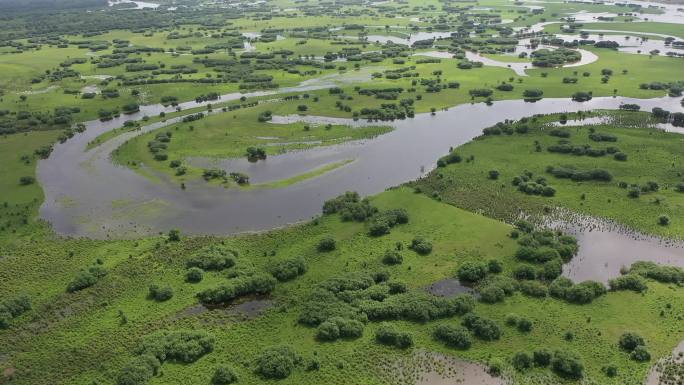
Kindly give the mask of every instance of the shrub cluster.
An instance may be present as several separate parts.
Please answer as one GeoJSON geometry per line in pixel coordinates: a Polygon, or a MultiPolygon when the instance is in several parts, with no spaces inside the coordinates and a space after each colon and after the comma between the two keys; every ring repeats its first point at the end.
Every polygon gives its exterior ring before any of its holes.
{"type": "Polygon", "coordinates": [[[266,379],[283,379],[289,377],[296,367],[301,361],[301,359],[293,349],[288,346],[283,345],[270,347],[264,350],[257,359],[256,364],[256,372],[266,379]]]}
{"type": "Polygon", "coordinates": [[[67,292],[71,293],[74,292],[79,291],[92,286],[96,284],[98,280],[107,275],[107,270],[99,266],[92,266],[86,271],[80,271],[71,282],[67,285],[67,292]]]}
{"type": "Polygon", "coordinates": [[[472,343],[472,339],[469,330],[461,326],[455,326],[447,324],[443,324],[438,326],[433,332],[434,338],[442,342],[451,347],[459,349],[468,349],[472,343]]]}
{"type": "Polygon", "coordinates": [[[463,317],[462,324],[477,337],[483,340],[489,341],[501,339],[502,331],[499,325],[494,321],[488,318],[480,316],[474,313],[468,313],[463,317]]]}
{"type": "Polygon", "coordinates": [[[360,321],[353,319],[347,319],[340,317],[332,317],[318,325],[316,335],[319,340],[326,341],[333,341],[342,338],[352,339],[361,337],[363,334],[364,324],[360,321]]]}
{"type": "Polygon", "coordinates": [[[204,304],[211,305],[218,305],[227,303],[239,297],[251,294],[268,294],[276,287],[276,279],[269,275],[261,273],[258,273],[253,275],[235,278],[228,283],[215,288],[209,288],[197,294],[197,298],[204,304]]]}
{"type": "Polygon", "coordinates": [[[573,167],[568,166],[562,167],[558,167],[548,166],[546,171],[556,177],[562,179],[570,179],[574,181],[602,181],[607,182],[611,181],[613,177],[611,173],[606,170],[602,169],[579,170],[573,167]]]}
{"type": "Polygon", "coordinates": [[[282,282],[291,280],[299,276],[304,274],[307,270],[307,266],[305,262],[301,257],[293,259],[282,261],[275,264],[271,269],[271,273],[277,280],[282,282]]]}
{"type": "Polygon", "coordinates": [[[376,341],[381,344],[386,345],[393,346],[402,349],[410,348],[413,344],[413,339],[412,335],[406,332],[402,332],[398,330],[393,325],[386,323],[382,323],[379,327],[376,332],[375,337],[376,341]]]}
{"type": "Polygon", "coordinates": [[[209,271],[219,271],[233,267],[235,264],[236,253],[232,251],[213,247],[199,252],[186,262],[186,266],[189,268],[197,268],[209,271]]]}
{"type": "Polygon", "coordinates": [[[28,296],[23,295],[14,298],[3,300],[0,304],[0,329],[5,329],[9,327],[12,319],[18,317],[23,314],[31,310],[31,302],[28,296]]]}
{"type": "Polygon", "coordinates": [[[606,293],[606,288],[602,283],[594,281],[586,281],[576,284],[567,278],[563,277],[557,277],[549,286],[549,294],[554,297],[565,300],[572,303],[582,304],[591,303],[596,298],[600,297],[606,293]]]}

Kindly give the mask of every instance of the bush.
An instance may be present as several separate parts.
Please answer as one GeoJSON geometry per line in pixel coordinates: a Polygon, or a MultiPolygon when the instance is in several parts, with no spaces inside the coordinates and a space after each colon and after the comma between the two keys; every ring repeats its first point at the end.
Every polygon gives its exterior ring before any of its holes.
{"type": "Polygon", "coordinates": [[[256,372],[266,379],[283,379],[288,377],[294,370],[300,359],[294,351],[289,346],[276,346],[265,349],[259,356],[256,363],[256,372]]]}
{"type": "Polygon", "coordinates": [[[548,349],[543,348],[539,349],[538,349],[533,352],[533,360],[536,366],[543,367],[545,367],[549,365],[551,360],[552,354],[548,349]]]}
{"type": "Polygon", "coordinates": [[[395,251],[391,250],[386,250],[386,251],[383,256],[382,261],[384,264],[391,265],[395,265],[403,263],[403,259],[402,255],[395,251]]]}
{"type": "Polygon", "coordinates": [[[116,385],[145,385],[151,380],[153,376],[157,374],[161,366],[160,362],[154,355],[146,354],[134,358],[123,367],[117,376],[116,381],[116,385]]]}
{"type": "Polygon", "coordinates": [[[257,273],[253,275],[236,278],[227,283],[214,288],[207,289],[197,294],[197,298],[204,304],[211,305],[218,305],[227,303],[241,296],[252,294],[268,294],[276,287],[276,279],[269,275],[257,273]]]}
{"type": "Polygon", "coordinates": [[[26,185],[30,185],[35,183],[35,178],[31,176],[21,176],[19,180],[20,185],[24,186],[26,185]]]}
{"type": "Polygon", "coordinates": [[[619,345],[621,349],[632,352],[636,347],[640,346],[645,345],[643,338],[639,335],[635,333],[631,332],[626,332],[621,335],[619,341],[619,345]]]}
{"type": "Polygon", "coordinates": [[[592,302],[596,298],[606,293],[606,287],[601,283],[593,281],[585,281],[567,288],[565,295],[566,300],[573,303],[584,304],[592,302]]]}
{"type": "Polygon", "coordinates": [[[644,345],[638,345],[630,354],[630,358],[636,361],[641,362],[649,361],[652,357],[644,345]]]}
{"type": "Polygon", "coordinates": [[[559,376],[567,378],[577,379],[582,377],[584,368],[582,361],[576,354],[565,351],[556,351],[551,360],[551,366],[554,372],[556,372],[559,376]]]}
{"type": "Polygon", "coordinates": [[[234,383],[238,381],[237,375],[235,373],[231,368],[225,367],[218,367],[215,371],[211,381],[212,385],[229,385],[234,383]]]}
{"type": "Polygon", "coordinates": [[[28,311],[32,308],[30,299],[26,296],[19,296],[19,297],[3,300],[5,301],[0,302],[0,329],[5,329],[9,327],[12,319],[17,317],[23,314],[28,311]]]}
{"type": "Polygon", "coordinates": [[[323,252],[327,252],[332,251],[336,249],[336,240],[331,237],[323,237],[319,242],[317,248],[318,251],[323,252]]]}
{"type": "Polygon", "coordinates": [[[532,365],[532,358],[530,354],[526,352],[517,352],[512,358],[511,362],[513,367],[517,370],[522,371],[531,367],[532,365]]]}
{"type": "Polygon", "coordinates": [[[459,280],[463,282],[474,283],[478,282],[484,278],[487,274],[488,268],[486,264],[481,262],[465,262],[458,268],[457,272],[457,276],[459,280]]]}
{"type": "Polygon", "coordinates": [[[199,268],[195,267],[191,267],[193,268],[188,269],[186,273],[186,281],[192,283],[196,283],[200,282],[203,278],[203,270],[199,268]]]}
{"type": "Polygon", "coordinates": [[[233,267],[235,264],[235,253],[230,251],[216,248],[212,248],[200,252],[186,262],[186,266],[189,268],[198,268],[203,270],[218,271],[233,267]]]}
{"type": "Polygon", "coordinates": [[[291,280],[299,276],[304,274],[307,270],[306,264],[304,260],[300,258],[295,259],[287,260],[276,263],[271,269],[271,273],[277,280],[282,282],[291,280]]]}
{"type": "Polygon", "coordinates": [[[618,367],[612,364],[610,364],[603,367],[602,366],[602,371],[604,372],[606,376],[611,378],[617,376],[618,372],[618,367]]]}
{"type": "Polygon", "coordinates": [[[377,342],[385,345],[394,346],[403,349],[410,348],[413,344],[413,339],[411,335],[405,332],[399,332],[392,324],[382,323],[376,332],[375,338],[377,342]]]}
{"type": "Polygon", "coordinates": [[[152,285],[149,287],[148,298],[149,298],[159,302],[167,301],[173,297],[173,291],[171,287],[160,287],[156,285],[152,285]]]}
{"type": "Polygon", "coordinates": [[[543,298],[547,296],[548,290],[546,286],[542,283],[538,281],[532,280],[528,280],[519,283],[519,288],[522,293],[528,296],[538,298],[543,298]]]}
{"type": "Polygon", "coordinates": [[[513,274],[514,277],[519,280],[531,280],[535,279],[536,274],[535,270],[532,266],[528,265],[520,265],[514,269],[513,274]]]}
{"type": "Polygon", "coordinates": [[[160,362],[173,361],[183,363],[190,363],[194,362],[203,356],[213,351],[214,343],[214,338],[205,331],[201,330],[194,330],[190,331],[175,331],[157,332],[143,338],[135,353],[143,355],[150,354],[157,358],[160,362]]]}
{"type": "Polygon", "coordinates": [[[433,334],[436,339],[441,341],[451,347],[459,349],[467,349],[472,345],[472,340],[469,331],[464,327],[448,325],[439,325],[435,330],[433,334]]]}
{"type": "Polygon", "coordinates": [[[96,284],[99,278],[93,274],[89,271],[80,271],[75,277],[67,286],[67,292],[71,293],[82,290],[86,288],[90,287],[96,284]]]}
{"type": "Polygon", "coordinates": [[[666,215],[661,215],[658,221],[659,225],[664,226],[665,226],[669,225],[670,221],[670,218],[666,215]]]}
{"type": "Polygon", "coordinates": [[[684,269],[672,266],[665,266],[659,265],[653,262],[639,261],[631,265],[629,272],[664,283],[675,283],[681,286],[684,286],[684,269]]]}
{"type": "Polygon", "coordinates": [[[614,279],[609,280],[609,285],[610,289],[614,291],[625,290],[629,290],[637,292],[644,292],[647,288],[645,280],[639,276],[635,274],[627,274],[614,279]]]}
{"type": "Polygon", "coordinates": [[[475,336],[486,341],[497,340],[501,337],[502,332],[501,329],[496,322],[490,319],[482,317],[473,313],[468,313],[463,318],[462,324],[467,328],[472,331],[475,336]]]}
{"type": "Polygon", "coordinates": [[[497,274],[502,272],[503,271],[503,267],[501,264],[501,262],[495,259],[490,259],[487,264],[488,272],[490,273],[497,274]]]}
{"type": "Polygon", "coordinates": [[[358,338],[362,336],[364,327],[363,323],[357,320],[352,320],[339,317],[333,317],[328,320],[320,324],[317,330],[317,339],[325,341],[333,341],[339,338],[358,338]]]}
{"type": "Polygon", "coordinates": [[[494,303],[503,301],[506,295],[502,288],[495,285],[488,285],[480,290],[480,300],[486,303],[494,303]]]}
{"type": "Polygon", "coordinates": [[[488,175],[489,179],[496,180],[498,179],[500,174],[499,171],[495,170],[490,170],[488,173],[488,175]]]}
{"type": "Polygon", "coordinates": [[[533,327],[533,322],[528,319],[524,318],[520,318],[517,322],[517,329],[522,332],[526,333],[531,331],[533,327]]]}
{"type": "Polygon", "coordinates": [[[414,250],[417,253],[421,255],[426,255],[431,253],[432,249],[432,244],[428,241],[421,237],[415,237],[412,241],[410,247],[410,249],[414,250]]]}

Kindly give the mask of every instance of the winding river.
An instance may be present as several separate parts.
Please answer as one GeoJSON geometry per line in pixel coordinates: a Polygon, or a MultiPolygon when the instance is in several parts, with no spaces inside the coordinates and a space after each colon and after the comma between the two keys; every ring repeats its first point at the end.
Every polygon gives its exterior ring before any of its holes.
{"type": "MultiPolygon", "coordinates": [[[[385,123],[395,128],[391,132],[371,140],[343,144],[275,156],[251,169],[244,169],[256,180],[271,180],[274,172],[285,177],[343,160],[352,161],[328,173],[282,188],[227,189],[200,181],[188,182],[185,190],[162,175],[155,182],[130,169],[111,163],[110,154],[127,140],[142,133],[177,122],[179,118],[152,124],[140,130],[119,135],[86,152],[87,144],[101,134],[121,126],[124,121],[173,111],[160,105],[141,106],[141,113],[121,117],[108,122],[92,121],[86,124],[87,130],[64,143],[55,145],[52,155],[38,164],[37,176],[45,192],[45,201],[40,210],[40,216],[51,223],[58,234],[99,238],[116,237],[136,237],[176,228],[187,234],[226,234],[269,229],[308,219],[320,213],[322,202],[351,189],[365,195],[377,194],[387,188],[423,176],[434,167],[436,158],[448,152],[449,147],[461,145],[481,134],[482,129],[505,119],[517,119],[535,114],[616,108],[622,103],[637,103],[647,110],[657,106],[676,111],[682,111],[678,98],[641,99],[602,97],[583,103],[572,102],[568,99],[544,99],[535,103],[527,103],[521,100],[497,101],[491,107],[483,103],[460,105],[435,114],[418,114],[415,118],[385,123]]],[[[245,94],[249,97],[327,88],[337,85],[328,77],[305,82],[299,86],[273,91],[245,94]]],[[[325,118],[307,116],[288,119],[321,123],[325,118]]],[[[221,96],[223,102],[240,98],[243,94],[235,93],[221,96]]],[[[368,74],[351,72],[346,80],[351,81],[368,74]]],[[[201,105],[193,101],[180,105],[185,109],[201,105]]],[[[364,123],[341,119],[338,123],[359,124],[364,123]]],[[[240,161],[232,165],[240,170],[240,161]]]]}

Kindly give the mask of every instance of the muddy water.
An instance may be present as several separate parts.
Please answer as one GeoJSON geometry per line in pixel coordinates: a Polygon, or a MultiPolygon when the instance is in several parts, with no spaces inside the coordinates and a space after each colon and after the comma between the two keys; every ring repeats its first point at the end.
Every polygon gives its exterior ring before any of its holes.
{"type": "Polygon", "coordinates": [[[429,293],[441,297],[452,297],[456,296],[460,294],[469,294],[476,295],[475,291],[471,288],[463,285],[456,279],[452,278],[447,278],[433,283],[426,288],[429,293]]]}
{"type": "MultiPolygon", "coordinates": [[[[187,183],[186,190],[162,177],[159,181],[152,181],[125,167],[112,164],[109,154],[130,138],[173,121],[153,124],[139,131],[122,134],[86,152],[86,145],[102,133],[121,126],[126,119],[141,119],[143,114],[155,115],[164,110],[164,106],[142,106],[142,113],[108,122],[88,122],[88,130],[64,143],[55,145],[52,155],[39,163],[37,175],[44,189],[46,198],[40,210],[41,217],[51,223],[59,235],[98,237],[136,237],[176,228],[191,234],[225,234],[270,229],[310,218],[319,214],[323,201],[347,191],[354,190],[363,195],[377,194],[387,188],[422,176],[433,168],[437,158],[447,153],[450,147],[458,146],[481,134],[482,129],[505,119],[518,119],[529,115],[597,109],[615,109],[622,103],[638,103],[646,110],[658,106],[673,111],[683,111],[678,98],[637,99],[605,97],[582,103],[573,102],[568,99],[544,99],[533,104],[518,100],[495,102],[491,107],[482,103],[461,105],[435,114],[418,114],[415,118],[387,123],[395,129],[391,132],[370,140],[329,147],[312,151],[337,159],[355,159],[351,163],[315,178],[282,188],[272,189],[228,189],[198,181],[187,183]]],[[[274,164],[287,174],[288,165],[302,169],[307,162],[311,171],[326,162],[304,150],[298,154],[304,159],[274,164]]],[[[287,91],[325,88],[324,82],[319,80],[287,91]]],[[[224,95],[223,100],[238,99],[242,94],[224,95]]],[[[184,109],[197,105],[184,102],[184,109]]],[[[307,121],[314,121],[316,117],[307,117],[307,121]]],[[[257,170],[253,177],[261,178],[257,170]]]]}
{"type": "Polygon", "coordinates": [[[656,362],[646,378],[645,385],[670,385],[681,384],[684,379],[684,341],[681,341],[678,346],[673,349],[671,356],[662,358],[656,362]]]}
{"type": "Polygon", "coordinates": [[[411,357],[403,361],[397,363],[394,371],[395,375],[392,381],[392,385],[414,385],[451,385],[455,384],[474,385],[504,385],[510,383],[504,379],[491,376],[487,371],[485,366],[481,364],[472,362],[438,353],[423,351],[418,351],[411,357]]]}
{"type": "Polygon", "coordinates": [[[563,266],[563,275],[576,282],[588,280],[593,280],[606,283],[609,279],[619,276],[622,268],[628,267],[636,261],[650,261],[665,265],[684,267],[684,242],[664,239],[640,233],[613,222],[562,210],[558,210],[547,224],[549,227],[561,230],[576,237],[579,244],[579,253],[572,260],[563,266]]]}

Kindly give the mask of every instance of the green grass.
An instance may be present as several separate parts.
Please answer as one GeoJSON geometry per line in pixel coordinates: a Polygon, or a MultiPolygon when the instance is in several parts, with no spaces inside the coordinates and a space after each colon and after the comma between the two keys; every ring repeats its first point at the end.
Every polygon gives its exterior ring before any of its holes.
{"type": "MultiPolygon", "coordinates": [[[[684,233],[684,223],[678,218],[684,218],[684,194],[675,191],[675,185],[684,182],[683,171],[678,159],[681,153],[682,135],[646,128],[630,128],[614,124],[593,127],[596,131],[614,134],[619,138],[615,143],[591,141],[588,137],[590,127],[568,127],[572,134],[569,140],[574,145],[589,145],[593,148],[617,147],[629,156],[626,162],[615,161],[610,154],[602,157],[579,156],[547,152],[547,147],[557,143],[560,139],[548,134],[550,128],[540,129],[537,123],[531,133],[482,137],[455,150],[464,157],[475,156],[475,162],[458,164],[438,169],[427,179],[418,183],[429,195],[435,190],[443,200],[474,211],[482,212],[494,217],[511,220],[517,216],[520,209],[541,215],[545,207],[561,206],[575,211],[612,219],[638,230],[668,237],[681,238],[684,233]],[[614,177],[613,182],[574,182],[567,179],[558,179],[545,172],[547,167],[568,165],[583,169],[601,168],[609,171],[614,177]],[[514,177],[522,174],[526,169],[538,177],[543,177],[558,190],[553,198],[530,196],[520,192],[510,183],[514,177]],[[618,187],[620,181],[644,186],[648,181],[656,181],[660,186],[660,191],[643,194],[637,199],[627,197],[628,189],[618,187]],[[673,220],[669,226],[658,225],[658,218],[665,213],[673,220]],[[498,170],[501,174],[498,180],[491,180],[487,177],[489,170],[498,170]],[[535,151],[535,141],[540,142],[542,152],[535,151]]],[[[637,121],[645,119],[645,115],[637,114],[637,121]]]]}
{"type": "MultiPolygon", "coordinates": [[[[227,238],[188,238],[179,243],[164,243],[159,237],[138,241],[48,240],[18,244],[8,250],[11,256],[2,260],[0,291],[4,293],[28,293],[33,297],[35,310],[15,321],[12,329],[0,332],[0,347],[10,355],[5,366],[16,368],[15,384],[63,383],[88,384],[94,381],[110,383],[120,367],[130,358],[137,339],[159,329],[206,329],[216,338],[215,351],[191,365],[164,364],[163,375],[154,379],[151,384],[173,383],[206,384],[218,365],[231,365],[239,374],[241,383],[252,384],[264,382],[253,374],[253,361],[263,348],[277,344],[289,344],[306,360],[316,354],[322,362],[321,371],[307,372],[300,368],[282,384],[381,384],[392,378],[391,363],[408,353],[382,347],[372,340],[377,323],[369,323],[361,340],[317,343],[314,329],[298,325],[296,321],[303,299],[314,284],[347,271],[371,271],[381,268],[380,255],[397,242],[407,243],[418,233],[433,241],[434,251],[426,257],[404,250],[404,264],[389,268],[393,277],[416,289],[443,278],[453,276],[455,268],[467,260],[498,258],[508,272],[513,266],[514,241],[507,237],[510,226],[415,194],[404,188],[377,195],[371,202],[381,208],[405,207],[411,218],[409,224],[396,227],[390,234],[379,238],[367,237],[367,224],[342,222],[335,216],[325,217],[317,224],[307,224],[267,233],[227,238]],[[226,280],[220,273],[207,273],[200,284],[183,283],[183,263],[191,253],[210,244],[222,244],[240,251],[237,269],[263,269],[279,260],[300,256],[308,260],[309,270],[301,279],[279,285],[273,295],[277,305],[261,317],[247,322],[230,317],[220,310],[194,316],[179,317],[180,312],[196,303],[194,293],[226,280]],[[92,288],[70,295],[62,291],[77,269],[91,265],[99,257],[111,273],[92,288]],[[171,285],[176,295],[166,303],[155,303],[145,299],[148,284],[171,285]],[[339,248],[331,253],[315,252],[316,241],[326,234],[334,234],[339,248]],[[128,322],[121,325],[118,311],[126,315],[128,322]],[[50,280],[39,279],[49,273],[50,280]]],[[[439,323],[459,323],[459,317],[429,323],[395,322],[398,327],[413,334],[417,348],[483,361],[495,356],[507,362],[514,352],[542,347],[561,347],[578,352],[583,358],[588,379],[604,384],[639,384],[650,364],[636,364],[615,346],[623,330],[634,330],[643,335],[653,356],[665,355],[684,335],[676,316],[681,316],[682,290],[651,282],[645,296],[628,293],[610,293],[589,305],[571,305],[552,299],[538,300],[516,295],[497,305],[478,304],[476,311],[503,324],[504,315],[512,312],[532,319],[535,329],[527,335],[505,326],[504,335],[499,342],[475,342],[469,351],[454,351],[432,340],[431,331],[439,323]],[[619,376],[610,380],[600,372],[601,365],[610,362],[618,366],[619,376]],[[571,343],[561,338],[568,329],[576,335],[571,343]],[[676,304],[672,310],[665,309],[665,303],[676,304]]],[[[559,380],[548,372],[536,368],[531,375],[545,377],[552,383],[559,380]]]]}
{"type": "MultiPolygon", "coordinates": [[[[347,141],[371,138],[386,133],[392,129],[386,126],[354,127],[336,125],[328,126],[300,123],[295,123],[283,125],[257,121],[257,116],[267,110],[277,114],[287,115],[297,113],[297,105],[304,103],[313,104],[302,100],[293,102],[269,103],[250,108],[208,116],[198,121],[186,123],[179,123],[138,136],[128,141],[115,151],[114,160],[120,164],[129,166],[149,176],[149,169],[174,174],[174,170],[168,167],[168,161],[161,162],[155,161],[146,144],[159,132],[168,131],[173,134],[167,153],[170,160],[184,160],[188,157],[199,156],[214,158],[239,158],[245,156],[247,147],[263,147],[268,155],[274,155],[296,150],[342,143],[347,141]]],[[[202,170],[189,167],[186,176],[176,177],[180,181],[201,176],[202,170]]],[[[315,176],[320,174],[321,169],[305,175],[315,176]]],[[[296,180],[302,180],[301,175],[296,180]]]]}
{"type": "Polygon", "coordinates": [[[266,183],[255,185],[257,187],[278,188],[282,188],[299,182],[319,176],[342,167],[354,161],[353,159],[349,159],[325,165],[317,168],[309,172],[305,173],[289,178],[281,180],[276,182],[266,183]]]}

